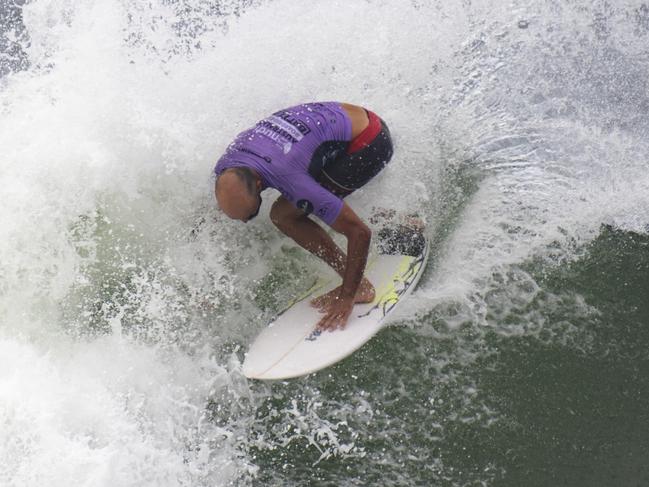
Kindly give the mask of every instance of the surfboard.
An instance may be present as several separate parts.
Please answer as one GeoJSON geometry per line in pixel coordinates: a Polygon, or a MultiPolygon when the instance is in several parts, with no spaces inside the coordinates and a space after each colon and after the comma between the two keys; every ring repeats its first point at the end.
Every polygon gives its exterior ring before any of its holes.
{"type": "Polygon", "coordinates": [[[340,285],[340,278],[332,279],[320,278],[259,334],[246,353],[242,368],[245,377],[263,380],[287,379],[307,375],[339,362],[360,348],[388,323],[388,317],[407,297],[414,290],[425,267],[428,257],[428,244],[422,232],[402,238],[404,233],[394,229],[389,231],[379,246],[379,251],[370,257],[364,275],[375,285],[376,297],[372,303],[356,304],[345,328],[333,331],[316,330],[316,325],[322,317],[321,313],[309,304],[312,299],[340,285]]]}

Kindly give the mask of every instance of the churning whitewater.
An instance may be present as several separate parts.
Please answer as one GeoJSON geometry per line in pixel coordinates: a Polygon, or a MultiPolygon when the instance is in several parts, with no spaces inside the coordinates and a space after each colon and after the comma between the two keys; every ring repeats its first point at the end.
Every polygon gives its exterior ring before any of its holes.
{"type": "Polygon", "coordinates": [[[642,1],[544,1],[288,0],[86,0],[18,0],[0,4],[0,447],[0,486],[434,485],[439,486],[645,485],[649,480],[646,402],[649,398],[649,170],[649,4],[642,1]],[[270,383],[245,380],[240,367],[250,341],[324,267],[277,232],[267,216],[273,197],[265,197],[258,219],[246,225],[224,218],[214,204],[212,167],[234,136],[265,115],[286,106],[313,100],[340,100],[365,106],[386,118],[395,140],[395,157],[382,174],[346,201],[366,220],[377,206],[417,214],[426,221],[432,256],[417,290],[398,313],[398,320],[355,354],[334,367],[298,380],[270,383]]]}

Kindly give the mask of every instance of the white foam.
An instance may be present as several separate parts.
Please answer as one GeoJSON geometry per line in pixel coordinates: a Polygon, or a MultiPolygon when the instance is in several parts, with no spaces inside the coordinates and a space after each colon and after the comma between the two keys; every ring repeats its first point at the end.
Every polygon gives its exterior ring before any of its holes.
{"type": "Polygon", "coordinates": [[[205,409],[205,400],[218,386],[228,382],[222,379],[230,373],[209,358],[209,352],[191,356],[172,350],[163,351],[137,345],[116,337],[108,337],[87,343],[60,342],[47,352],[23,341],[4,337],[0,341],[1,360],[0,385],[1,419],[4,426],[0,446],[3,460],[0,476],[12,485],[171,485],[194,484],[198,478],[211,478],[217,485],[236,478],[248,468],[231,457],[230,450],[237,442],[232,431],[218,427],[209,421],[205,409]]]}

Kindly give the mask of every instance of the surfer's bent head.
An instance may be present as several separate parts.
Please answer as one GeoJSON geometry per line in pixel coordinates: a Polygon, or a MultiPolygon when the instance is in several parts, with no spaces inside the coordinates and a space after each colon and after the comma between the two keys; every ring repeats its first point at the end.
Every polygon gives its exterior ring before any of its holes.
{"type": "Polygon", "coordinates": [[[261,197],[262,184],[261,179],[252,169],[244,167],[233,167],[223,171],[218,177],[215,184],[215,195],[219,206],[228,217],[246,222],[254,218],[258,213],[262,202],[261,197]]]}

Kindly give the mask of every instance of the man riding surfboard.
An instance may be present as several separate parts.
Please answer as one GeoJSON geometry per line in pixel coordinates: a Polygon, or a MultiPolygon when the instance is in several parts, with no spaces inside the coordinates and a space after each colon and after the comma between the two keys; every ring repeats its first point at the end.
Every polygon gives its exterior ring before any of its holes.
{"type": "Polygon", "coordinates": [[[359,106],[334,102],[303,104],[278,111],[237,136],[217,163],[214,170],[216,175],[215,194],[218,205],[228,217],[246,222],[258,215],[261,204],[261,192],[268,187],[276,188],[281,194],[273,204],[270,213],[271,221],[286,235],[331,266],[344,279],[340,286],[312,301],[325,314],[316,327],[331,330],[345,326],[355,303],[373,301],[375,294],[374,287],[363,275],[368,256],[371,230],[342,199],[364,185],[383,169],[392,157],[393,147],[388,127],[376,114],[359,106]],[[311,213],[347,238],[347,253],[341,250],[322,227],[311,218],[311,213]]]}

